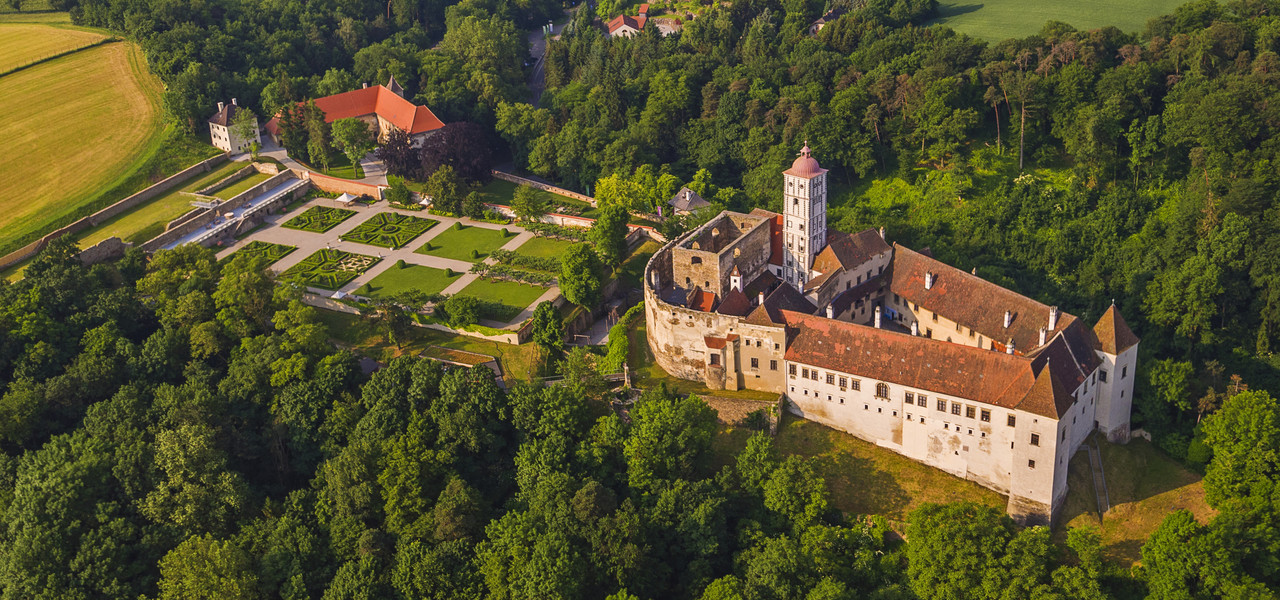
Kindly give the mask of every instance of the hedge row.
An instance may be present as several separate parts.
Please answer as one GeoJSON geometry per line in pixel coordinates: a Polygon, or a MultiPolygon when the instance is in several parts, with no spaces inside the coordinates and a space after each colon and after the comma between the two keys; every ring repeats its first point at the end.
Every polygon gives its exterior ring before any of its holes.
{"type": "Polygon", "coordinates": [[[490,256],[500,263],[522,268],[553,273],[558,273],[562,267],[559,258],[529,256],[521,254],[515,251],[498,249],[491,252],[490,256]]]}
{"type": "Polygon", "coordinates": [[[495,264],[477,263],[472,266],[470,272],[478,274],[482,277],[489,279],[508,280],[538,285],[556,285],[557,279],[555,275],[544,272],[527,270],[505,264],[495,264]]]}
{"type": "Polygon", "coordinates": [[[623,316],[609,331],[606,356],[597,363],[598,372],[605,374],[615,373],[621,369],[627,358],[629,347],[628,330],[632,322],[644,313],[644,302],[642,301],[627,311],[623,316]]]}
{"type": "Polygon", "coordinates": [[[523,226],[528,230],[538,236],[555,238],[579,242],[587,242],[590,230],[589,228],[579,227],[571,227],[539,222],[534,222],[523,226]]]}

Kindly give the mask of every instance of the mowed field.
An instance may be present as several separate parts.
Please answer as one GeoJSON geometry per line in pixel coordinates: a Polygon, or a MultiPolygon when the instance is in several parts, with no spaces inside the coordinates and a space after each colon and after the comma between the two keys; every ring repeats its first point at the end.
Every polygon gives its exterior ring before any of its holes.
{"type": "Polygon", "coordinates": [[[5,73],[13,69],[53,55],[83,47],[103,39],[108,36],[95,32],[59,27],[23,23],[0,25],[0,69],[0,73],[5,73]]]}
{"type": "MultiPolygon", "coordinates": [[[[158,147],[161,124],[159,83],[149,72],[140,49],[122,42],[97,46],[0,77],[0,139],[6,139],[6,151],[0,154],[0,247],[19,239],[46,233],[79,215],[95,196],[131,174],[158,147]]],[[[0,23],[0,38],[8,45],[17,39],[36,44],[44,37],[60,35],[65,29],[0,23]]]]}
{"type": "Polygon", "coordinates": [[[1020,38],[1039,33],[1047,21],[1053,20],[1067,23],[1080,30],[1089,30],[1111,25],[1130,33],[1142,32],[1150,18],[1171,13],[1187,0],[939,0],[939,17],[929,23],[945,25],[959,32],[993,42],[1009,38],[1020,38]]]}

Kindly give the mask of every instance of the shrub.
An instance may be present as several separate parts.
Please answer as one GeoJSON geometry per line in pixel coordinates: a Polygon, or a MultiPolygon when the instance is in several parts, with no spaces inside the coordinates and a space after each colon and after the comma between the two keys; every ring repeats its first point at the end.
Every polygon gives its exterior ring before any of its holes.
{"type": "Polygon", "coordinates": [[[538,236],[562,239],[570,241],[583,242],[588,241],[590,229],[579,227],[568,227],[547,223],[535,222],[525,225],[526,229],[538,236]]]}
{"type": "Polygon", "coordinates": [[[464,228],[463,224],[459,221],[455,222],[454,229],[459,231],[463,229],[464,228]]]}
{"type": "Polygon", "coordinates": [[[407,267],[406,262],[402,259],[401,259],[396,262],[395,267],[398,269],[403,269],[407,267]]]}
{"type": "Polygon", "coordinates": [[[446,267],[445,272],[446,277],[452,277],[456,275],[456,274],[451,268],[447,268],[446,267]]]}
{"type": "Polygon", "coordinates": [[[507,228],[501,228],[501,233],[504,238],[506,237],[510,237],[511,234],[507,228]]]}
{"type": "Polygon", "coordinates": [[[480,254],[477,249],[472,249],[470,252],[470,257],[474,260],[478,259],[480,258],[480,254]]]}
{"type": "Polygon", "coordinates": [[[468,296],[453,295],[437,305],[437,310],[444,312],[444,318],[449,326],[456,328],[477,323],[479,319],[480,303],[478,299],[468,296]]]}
{"type": "Polygon", "coordinates": [[[643,313],[645,303],[641,302],[627,311],[623,316],[609,331],[606,356],[597,363],[598,372],[602,374],[614,373],[620,370],[626,360],[629,348],[628,331],[631,323],[643,313]]]}
{"type": "Polygon", "coordinates": [[[757,431],[764,431],[768,429],[769,425],[768,416],[765,409],[758,409],[747,414],[741,421],[741,425],[746,428],[757,431]]]}

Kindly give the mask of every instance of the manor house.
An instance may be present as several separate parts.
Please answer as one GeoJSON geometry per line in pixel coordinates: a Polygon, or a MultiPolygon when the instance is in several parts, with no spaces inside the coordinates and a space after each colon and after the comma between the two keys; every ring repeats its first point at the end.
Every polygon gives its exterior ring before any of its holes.
{"type": "Polygon", "coordinates": [[[1068,460],[1094,429],[1114,441],[1127,441],[1138,340],[1113,304],[1091,328],[1076,317],[934,259],[928,249],[916,251],[887,240],[883,229],[850,234],[826,228],[826,173],[806,146],[784,175],[783,214],[757,209],[748,214],[725,211],[702,226],[668,243],[651,258],[644,275],[648,341],[658,363],[673,376],[703,382],[712,389],[754,389],[782,394],[790,411],[1008,495],[1008,512],[1027,522],[1049,522],[1066,500],[1068,460]]]}

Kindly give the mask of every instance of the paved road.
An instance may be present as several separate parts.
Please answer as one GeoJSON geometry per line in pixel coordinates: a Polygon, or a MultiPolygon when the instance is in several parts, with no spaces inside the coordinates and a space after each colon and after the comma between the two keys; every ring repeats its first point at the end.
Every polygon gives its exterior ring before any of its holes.
{"type": "MultiPolygon", "coordinates": [[[[541,27],[528,33],[530,55],[534,58],[535,63],[530,76],[529,85],[532,96],[531,100],[533,105],[537,107],[545,87],[545,79],[544,60],[547,43],[546,38],[543,34],[541,27]]],[[[565,10],[565,14],[570,17],[562,24],[552,24],[552,38],[558,37],[572,20],[573,15],[580,6],[565,10]]]]}
{"type": "MultiPolygon", "coordinates": [[[[365,174],[365,178],[354,181],[375,185],[387,185],[385,165],[376,159],[375,154],[371,152],[361,159],[361,166],[365,174]]],[[[287,168],[314,172],[290,157],[284,149],[268,139],[264,139],[260,155],[270,157],[283,163],[287,168]]],[[[234,159],[241,160],[248,155],[241,155],[234,159]]]]}
{"type": "MultiPolygon", "coordinates": [[[[350,294],[401,260],[407,263],[439,269],[449,269],[464,274],[443,290],[443,294],[456,294],[476,279],[478,275],[468,272],[473,263],[469,262],[416,253],[423,244],[446,231],[458,221],[463,221],[465,225],[497,230],[505,228],[517,234],[501,248],[508,250],[514,250],[533,238],[533,234],[514,224],[500,225],[435,215],[428,216],[440,222],[404,248],[390,249],[341,240],[340,236],[350,231],[374,214],[389,211],[411,216],[429,217],[423,213],[392,208],[385,200],[366,207],[352,207],[359,213],[325,233],[306,232],[277,226],[315,206],[341,207],[334,200],[319,198],[300,206],[289,212],[270,216],[266,220],[267,226],[239,240],[233,245],[218,252],[218,258],[224,258],[253,240],[296,246],[296,250],[270,267],[279,274],[319,250],[329,248],[383,258],[380,262],[341,288],[339,292],[350,294]]],[[[498,328],[515,329],[532,314],[532,310],[542,301],[554,300],[560,293],[558,287],[552,287],[508,324],[482,320],[481,325],[498,328]]],[[[309,288],[314,293],[329,297],[333,292],[316,288],[309,288]]],[[[487,257],[486,262],[493,264],[495,260],[487,257]]]]}

